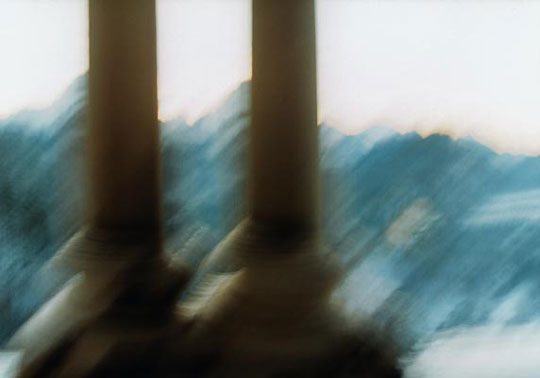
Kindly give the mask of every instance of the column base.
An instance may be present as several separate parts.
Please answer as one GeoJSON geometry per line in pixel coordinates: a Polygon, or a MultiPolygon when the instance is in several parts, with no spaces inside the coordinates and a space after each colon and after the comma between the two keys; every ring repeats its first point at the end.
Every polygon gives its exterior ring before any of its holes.
{"type": "Polygon", "coordinates": [[[183,309],[196,317],[203,332],[213,338],[220,352],[212,376],[221,377],[241,377],[245,376],[270,377],[340,377],[350,376],[381,377],[401,377],[391,342],[382,341],[375,333],[343,316],[339,306],[332,298],[333,289],[339,282],[341,273],[337,263],[320,246],[317,235],[308,233],[289,235],[285,240],[263,225],[258,225],[248,220],[235,229],[216,249],[204,268],[209,271],[202,285],[205,289],[183,305],[183,309]]]}
{"type": "Polygon", "coordinates": [[[169,261],[156,248],[155,238],[130,238],[130,235],[92,230],[86,230],[74,236],[49,264],[74,272],[74,276],[62,289],[21,327],[8,344],[6,348],[24,351],[23,362],[18,377],[58,377],[123,376],[118,372],[131,371],[135,367],[141,371],[147,368],[157,369],[162,357],[161,348],[171,336],[183,332],[189,325],[188,321],[175,312],[176,299],[189,277],[187,269],[175,262],[169,261]]]}

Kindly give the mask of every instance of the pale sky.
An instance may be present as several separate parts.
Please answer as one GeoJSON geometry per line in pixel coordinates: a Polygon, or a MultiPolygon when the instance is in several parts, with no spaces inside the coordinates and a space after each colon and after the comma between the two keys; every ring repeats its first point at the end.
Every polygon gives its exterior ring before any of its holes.
{"type": "MultiPolygon", "coordinates": [[[[458,137],[471,136],[499,151],[540,154],[540,1],[458,0],[391,1],[359,0],[317,0],[318,75],[319,111],[321,119],[347,133],[357,133],[372,125],[385,125],[401,132],[416,130],[425,135],[437,131],[458,137]]],[[[182,116],[192,122],[218,105],[230,92],[251,75],[250,40],[250,0],[158,0],[158,38],[160,118],[165,119],[182,116]]],[[[79,75],[87,70],[87,6],[85,0],[0,0],[0,118],[22,109],[48,106],[79,75]]]]}

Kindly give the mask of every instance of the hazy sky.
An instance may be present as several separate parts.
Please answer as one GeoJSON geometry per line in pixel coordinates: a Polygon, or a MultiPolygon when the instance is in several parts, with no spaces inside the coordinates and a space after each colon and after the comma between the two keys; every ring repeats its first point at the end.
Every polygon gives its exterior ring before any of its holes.
{"type": "MultiPolygon", "coordinates": [[[[372,125],[386,125],[400,131],[417,130],[424,134],[439,130],[455,136],[469,135],[501,151],[540,154],[540,1],[448,0],[400,1],[348,0],[318,0],[317,4],[318,72],[320,118],[348,133],[356,133],[372,125]]],[[[167,119],[181,115],[192,121],[214,107],[251,74],[250,41],[250,0],[158,0],[158,35],[160,118],[167,119]]],[[[43,107],[52,102],[74,78],[87,69],[87,13],[85,0],[0,0],[0,118],[27,107],[43,107]]]]}

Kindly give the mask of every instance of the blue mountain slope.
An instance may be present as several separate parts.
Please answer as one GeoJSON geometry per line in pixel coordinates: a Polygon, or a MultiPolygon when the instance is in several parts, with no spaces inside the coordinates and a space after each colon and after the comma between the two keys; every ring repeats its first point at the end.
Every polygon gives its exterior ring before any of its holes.
{"type": "MultiPolygon", "coordinates": [[[[444,135],[434,135],[424,138],[415,133],[400,134],[379,126],[353,136],[345,135],[324,123],[320,128],[324,240],[346,265],[348,272],[339,293],[347,309],[373,315],[383,324],[398,324],[405,341],[415,343],[442,329],[460,326],[492,323],[509,324],[530,322],[540,313],[540,279],[537,274],[540,260],[540,158],[497,154],[471,139],[454,140],[444,135]]],[[[80,225],[84,199],[85,80],[82,76],[51,108],[21,114],[0,121],[0,239],[0,287],[0,342],[5,339],[50,293],[30,278],[52,254],[80,225]]],[[[180,118],[162,124],[163,198],[167,249],[181,254],[194,267],[245,214],[245,169],[249,107],[249,83],[243,83],[223,104],[191,126],[180,118]]]]}

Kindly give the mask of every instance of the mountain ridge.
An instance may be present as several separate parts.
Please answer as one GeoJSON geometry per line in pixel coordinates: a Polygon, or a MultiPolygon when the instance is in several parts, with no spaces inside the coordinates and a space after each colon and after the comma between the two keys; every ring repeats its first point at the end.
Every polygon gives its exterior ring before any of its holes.
{"type": "MultiPolygon", "coordinates": [[[[377,126],[355,135],[347,135],[323,123],[320,128],[323,238],[350,272],[338,293],[349,310],[369,313],[382,323],[403,323],[404,337],[417,343],[441,329],[482,324],[495,317],[507,325],[530,321],[540,313],[540,299],[533,294],[540,286],[536,273],[540,267],[540,220],[518,211],[507,216],[498,209],[531,208],[534,212],[540,197],[540,158],[499,154],[477,142],[464,138],[455,140],[444,134],[435,134],[425,137],[415,132],[399,133],[377,126]],[[500,316],[502,303],[513,303],[514,315],[500,316]]],[[[0,296],[0,343],[55,290],[31,279],[39,268],[81,224],[84,204],[84,144],[86,136],[86,80],[83,74],[51,108],[43,110],[43,119],[35,112],[30,118],[18,117],[0,120],[0,147],[4,153],[0,165],[0,233],[4,241],[0,255],[0,284],[6,288],[0,296]]],[[[249,83],[243,83],[223,104],[190,126],[182,118],[160,123],[163,182],[163,212],[167,250],[176,251],[194,268],[245,214],[247,135],[249,120],[249,83]]]]}

